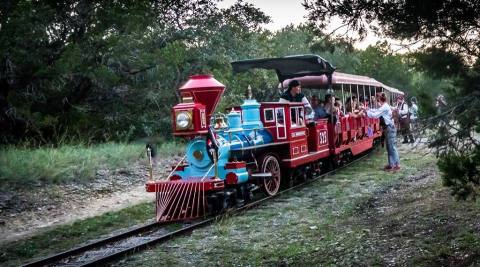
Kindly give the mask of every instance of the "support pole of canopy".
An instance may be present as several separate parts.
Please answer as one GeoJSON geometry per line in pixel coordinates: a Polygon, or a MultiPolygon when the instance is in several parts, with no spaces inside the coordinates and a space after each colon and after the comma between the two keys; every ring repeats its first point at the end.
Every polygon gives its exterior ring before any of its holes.
{"type": "Polygon", "coordinates": [[[356,87],[357,95],[357,101],[359,101],[359,86],[357,83],[356,87]]]}
{"type": "Polygon", "coordinates": [[[371,86],[370,85],[368,86],[369,90],[369,108],[372,108],[372,102],[370,100],[372,95],[371,92],[371,86]]]}
{"type": "Polygon", "coordinates": [[[361,86],[363,87],[363,92],[364,104],[363,102],[364,106],[367,99],[365,95],[366,91],[365,90],[365,85],[361,86]]]}
{"type": "Polygon", "coordinates": [[[327,75],[326,73],[328,85],[326,86],[328,86],[327,90],[332,91],[333,91],[332,84],[332,73],[328,73],[327,75]]]}
{"type": "MultiPolygon", "coordinates": [[[[350,104],[352,106],[352,85],[350,83],[349,85],[350,99],[351,103],[350,101],[350,104]]],[[[350,112],[354,112],[353,111],[353,107],[350,108],[352,108],[352,111],[348,111],[350,112]]]]}

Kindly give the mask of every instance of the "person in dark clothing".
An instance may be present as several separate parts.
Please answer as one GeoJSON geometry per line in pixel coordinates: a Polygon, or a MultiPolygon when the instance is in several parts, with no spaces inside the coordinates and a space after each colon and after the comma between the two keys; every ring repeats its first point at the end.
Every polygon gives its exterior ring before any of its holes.
{"type": "Polygon", "coordinates": [[[279,102],[283,103],[294,102],[299,102],[304,104],[307,116],[311,116],[313,119],[312,108],[308,100],[305,96],[305,95],[301,93],[301,85],[299,81],[297,80],[291,80],[288,85],[288,89],[280,96],[280,98],[279,102]]]}
{"type": "Polygon", "coordinates": [[[280,97],[280,101],[278,102],[301,102],[305,104],[307,106],[311,108],[311,106],[308,100],[302,92],[301,94],[301,86],[300,82],[296,80],[293,80],[289,82],[288,88],[280,97]]]}

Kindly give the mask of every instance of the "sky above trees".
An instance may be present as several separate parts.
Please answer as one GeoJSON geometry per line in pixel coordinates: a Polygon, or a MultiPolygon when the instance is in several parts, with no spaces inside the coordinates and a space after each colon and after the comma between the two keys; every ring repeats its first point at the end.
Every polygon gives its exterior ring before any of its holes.
{"type": "MultiPolygon", "coordinates": [[[[276,31],[281,29],[290,24],[298,25],[298,24],[307,22],[306,16],[307,12],[302,5],[302,1],[268,0],[245,0],[245,2],[250,3],[261,10],[266,14],[271,17],[272,22],[265,25],[265,29],[266,28],[272,31],[276,31]]],[[[230,7],[232,5],[237,1],[235,0],[225,0],[219,3],[219,7],[224,8],[230,7]]]]}
{"type": "MultiPolygon", "coordinates": [[[[291,24],[298,26],[297,25],[308,22],[307,17],[308,13],[302,5],[303,1],[271,0],[244,0],[244,2],[253,4],[253,5],[261,10],[267,15],[271,17],[271,22],[265,25],[264,28],[273,31],[277,31],[291,24]]],[[[360,49],[364,49],[370,45],[373,45],[380,41],[387,41],[392,47],[392,49],[401,53],[412,51],[419,46],[415,45],[406,49],[404,45],[399,41],[388,38],[382,38],[369,31],[367,35],[364,39],[354,42],[354,47],[360,49]]],[[[325,30],[326,33],[335,31],[336,35],[340,36],[344,35],[357,38],[356,33],[350,32],[346,33],[346,28],[342,27],[342,21],[338,18],[333,18],[325,30]]],[[[219,7],[223,8],[227,8],[234,4],[237,0],[224,0],[219,3],[219,7]]]]}

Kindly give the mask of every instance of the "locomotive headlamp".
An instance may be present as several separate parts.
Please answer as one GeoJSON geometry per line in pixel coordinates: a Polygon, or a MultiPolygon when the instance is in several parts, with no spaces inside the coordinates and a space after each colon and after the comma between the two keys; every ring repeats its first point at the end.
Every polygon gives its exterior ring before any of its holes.
{"type": "Polygon", "coordinates": [[[182,130],[188,129],[191,127],[192,123],[192,113],[188,111],[181,111],[176,114],[176,125],[177,129],[182,130]]]}

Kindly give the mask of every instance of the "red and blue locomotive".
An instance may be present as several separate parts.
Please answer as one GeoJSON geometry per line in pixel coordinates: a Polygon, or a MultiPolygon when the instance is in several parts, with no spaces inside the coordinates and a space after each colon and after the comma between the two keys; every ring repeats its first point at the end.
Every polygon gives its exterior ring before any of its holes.
{"type": "MultiPolygon", "coordinates": [[[[147,182],[146,191],[156,193],[156,221],[170,221],[191,219],[218,212],[230,206],[242,204],[251,200],[253,191],[259,188],[267,195],[276,195],[282,183],[285,187],[291,185],[298,179],[307,179],[323,169],[341,164],[351,158],[372,148],[381,138],[381,130],[378,119],[371,119],[363,117],[343,117],[336,121],[321,119],[314,121],[307,116],[303,103],[258,102],[254,99],[245,99],[242,105],[234,108],[226,115],[213,113],[226,87],[209,75],[194,75],[179,89],[182,101],[172,108],[173,135],[189,139],[184,158],[173,167],[169,176],[147,182]]],[[[234,72],[242,72],[253,68],[274,69],[282,85],[288,84],[289,80],[294,78],[300,81],[302,86],[310,89],[341,93],[342,99],[353,94],[371,96],[380,91],[384,91],[393,96],[402,93],[371,78],[367,77],[336,72],[329,62],[316,55],[297,56],[239,61],[232,63],[234,72]]]]}

